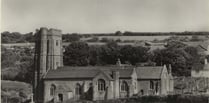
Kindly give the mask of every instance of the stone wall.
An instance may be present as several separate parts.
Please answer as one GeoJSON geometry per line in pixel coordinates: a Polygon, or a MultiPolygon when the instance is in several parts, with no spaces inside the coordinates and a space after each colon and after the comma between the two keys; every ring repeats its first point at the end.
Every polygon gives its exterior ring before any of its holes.
{"type": "Polygon", "coordinates": [[[80,99],[75,97],[76,93],[75,92],[76,85],[79,84],[81,85],[83,89],[82,88],[82,93],[81,97],[85,95],[88,91],[92,85],[92,80],[87,80],[81,79],[83,80],[79,80],[75,79],[77,80],[45,80],[44,83],[44,102],[47,102],[53,99],[54,97],[54,101],[59,101],[59,99],[58,94],[62,94],[63,96],[63,101],[69,100],[72,99],[80,99]],[[55,95],[53,96],[50,95],[50,89],[52,85],[55,85],[56,86],[55,95]]]}

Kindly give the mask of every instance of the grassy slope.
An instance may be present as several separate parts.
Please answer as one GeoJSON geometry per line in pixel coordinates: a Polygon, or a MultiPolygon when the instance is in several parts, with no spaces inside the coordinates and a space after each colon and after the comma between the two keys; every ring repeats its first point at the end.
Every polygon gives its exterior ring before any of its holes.
{"type": "Polygon", "coordinates": [[[23,82],[14,81],[2,80],[1,79],[1,84],[2,88],[1,86],[2,94],[0,95],[4,96],[15,97],[20,97],[20,92],[24,93],[23,94],[23,95],[28,96],[30,95],[32,91],[31,92],[32,88],[31,90],[31,85],[23,82]]]}

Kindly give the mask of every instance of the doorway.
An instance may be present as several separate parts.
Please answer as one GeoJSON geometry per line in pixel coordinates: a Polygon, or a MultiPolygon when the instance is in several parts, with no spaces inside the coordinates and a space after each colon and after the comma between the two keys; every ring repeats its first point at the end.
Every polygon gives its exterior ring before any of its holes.
{"type": "Polygon", "coordinates": [[[62,102],[63,100],[63,94],[58,94],[59,101],[62,102]]]}

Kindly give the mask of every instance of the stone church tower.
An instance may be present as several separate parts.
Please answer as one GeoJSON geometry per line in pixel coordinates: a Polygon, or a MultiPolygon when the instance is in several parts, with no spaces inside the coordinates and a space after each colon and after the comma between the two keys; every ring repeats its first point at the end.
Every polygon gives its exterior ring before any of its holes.
{"type": "Polygon", "coordinates": [[[42,95],[43,87],[42,79],[49,70],[53,69],[57,69],[57,67],[63,66],[63,61],[62,42],[62,37],[61,30],[54,29],[40,28],[40,30],[37,30],[35,36],[36,42],[35,40],[35,45],[34,68],[35,68],[34,75],[34,87],[35,99],[37,100],[43,98],[43,93],[42,95]]]}

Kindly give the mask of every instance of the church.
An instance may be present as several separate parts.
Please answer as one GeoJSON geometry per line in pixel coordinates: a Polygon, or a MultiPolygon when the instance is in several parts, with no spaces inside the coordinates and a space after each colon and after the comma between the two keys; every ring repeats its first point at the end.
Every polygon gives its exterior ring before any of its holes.
{"type": "Polygon", "coordinates": [[[34,62],[34,91],[35,95],[34,95],[36,103],[53,103],[62,102],[70,100],[102,100],[122,98],[127,98],[136,95],[167,95],[173,92],[174,85],[173,81],[172,70],[171,66],[138,66],[134,66],[121,64],[120,59],[116,60],[116,65],[104,66],[82,66],[84,67],[64,66],[63,62],[62,35],[61,30],[53,29],[41,28],[36,32],[35,37],[36,37],[34,62]]]}

